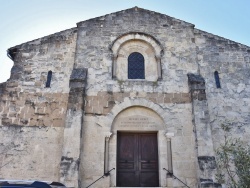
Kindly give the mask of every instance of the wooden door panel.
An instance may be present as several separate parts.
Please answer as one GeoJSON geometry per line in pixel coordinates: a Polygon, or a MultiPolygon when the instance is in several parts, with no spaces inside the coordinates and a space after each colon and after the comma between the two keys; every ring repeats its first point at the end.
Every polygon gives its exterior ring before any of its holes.
{"type": "Polygon", "coordinates": [[[139,156],[140,184],[141,187],[154,187],[159,186],[158,169],[158,149],[157,138],[156,134],[140,134],[139,137],[139,156]]]}
{"type": "Polygon", "coordinates": [[[133,162],[134,160],[136,148],[135,147],[135,135],[129,134],[123,134],[119,139],[118,151],[119,161],[123,161],[125,162],[129,161],[133,162]]]}
{"type": "Polygon", "coordinates": [[[140,187],[157,187],[159,186],[159,182],[158,173],[150,172],[141,172],[140,177],[140,187]]]}
{"type": "Polygon", "coordinates": [[[130,187],[139,186],[135,184],[135,181],[136,183],[138,178],[136,177],[134,172],[118,172],[117,174],[118,178],[117,185],[123,187],[130,187]]]}
{"type": "Polygon", "coordinates": [[[119,162],[118,165],[118,169],[122,170],[123,169],[129,169],[130,170],[135,169],[134,162],[130,163],[132,162],[128,163],[124,162],[123,164],[123,162],[119,162]]]}
{"type": "Polygon", "coordinates": [[[158,164],[156,162],[152,163],[146,163],[148,162],[145,163],[141,162],[141,169],[144,170],[158,170],[158,164]]]}
{"type": "Polygon", "coordinates": [[[157,139],[153,133],[153,135],[143,134],[144,135],[140,135],[140,142],[139,146],[140,146],[141,161],[157,161],[158,159],[157,139]]]}
{"type": "Polygon", "coordinates": [[[154,187],[159,186],[158,167],[158,152],[157,135],[154,133],[118,133],[117,154],[117,186],[132,187],[154,187]]]}

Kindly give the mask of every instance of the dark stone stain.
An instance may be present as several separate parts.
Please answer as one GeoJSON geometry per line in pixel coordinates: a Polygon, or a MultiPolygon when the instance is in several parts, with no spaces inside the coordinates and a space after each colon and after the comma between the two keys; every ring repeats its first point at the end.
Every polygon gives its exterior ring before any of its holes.
{"type": "Polygon", "coordinates": [[[65,157],[67,156],[62,156],[61,159],[61,165],[60,163],[61,169],[61,175],[64,176],[68,176],[66,175],[70,174],[70,169],[72,169],[74,171],[79,171],[79,163],[80,165],[79,159],[75,160],[73,158],[65,157]]]}
{"type": "Polygon", "coordinates": [[[215,157],[213,156],[199,156],[198,159],[199,166],[200,170],[205,171],[203,170],[212,169],[210,170],[216,169],[216,164],[215,157]]]}

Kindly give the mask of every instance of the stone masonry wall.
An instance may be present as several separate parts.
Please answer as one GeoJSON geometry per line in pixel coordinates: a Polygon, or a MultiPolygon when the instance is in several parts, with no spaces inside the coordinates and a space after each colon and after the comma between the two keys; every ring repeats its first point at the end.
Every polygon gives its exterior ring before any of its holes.
{"type": "Polygon", "coordinates": [[[9,54],[13,59],[14,65],[11,71],[11,78],[5,83],[1,84],[0,109],[0,134],[2,139],[0,141],[0,177],[7,179],[37,179],[44,180],[59,181],[60,175],[60,165],[62,152],[63,136],[69,89],[69,78],[73,68],[75,54],[76,36],[77,29],[74,28],[19,45],[9,49],[9,54]],[[48,71],[52,71],[51,87],[47,88],[45,87],[48,71]]]}
{"type": "Polygon", "coordinates": [[[11,78],[6,82],[6,86],[2,95],[1,96],[1,107],[0,112],[2,125],[10,125],[47,126],[63,126],[66,107],[69,89],[69,77],[73,67],[76,36],[76,28],[62,32],[11,48],[10,51],[15,52],[14,57],[14,65],[11,71],[11,78]],[[45,87],[48,71],[52,71],[52,79],[50,88],[45,87]]]}
{"type": "Polygon", "coordinates": [[[249,116],[250,104],[250,47],[207,33],[202,31],[196,30],[195,32],[197,48],[197,54],[201,75],[205,78],[208,103],[210,118],[210,122],[212,130],[213,140],[216,148],[221,143],[223,134],[220,128],[221,124],[228,122],[232,123],[233,127],[232,133],[235,137],[239,137],[249,142],[250,128],[250,114],[249,116]],[[216,88],[214,76],[214,71],[218,71],[219,73],[221,88],[216,88]]]}
{"type": "Polygon", "coordinates": [[[229,123],[231,126],[231,135],[235,138],[240,138],[249,144],[250,138],[250,117],[249,113],[250,109],[250,80],[249,82],[250,74],[250,47],[198,30],[195,30],[195,39],[197,47],[197,60],[199,64],[200,73],[205,80],[206,84],[207,101],[208,105],[208,111],[212,133],[213,144],[215,151],[224,141],[224,133],[221,128],[221,125],[229,123]],[[221,88],[217,88],[216,86],[214,74],[215,71],[218,71],[220,79],[221,88]]]}
{"type": "MultiPolygon", "coordinates": [[[[107,122],[105,118],[110,118],[114,112],[118,113],[116,109],[125,105],[132,108],[135,104],[132,101],[139,100],[144,100],[148,103],[152,102],[160,109],[164,111],[166,118],[166,130],[162,132],[172,132],[177,136],[173,139],[174,173],[191,186],[197,186],[197,177],[196,170],[198,162],[195,153],[195,139],[193,131],[191,104],[188,83],[187,72],[196,73],[198,69],[196,62],[196,54],[193,31],[193,25],[181,21],[167,16],[135,7],[135,8],[122,11],[112,14],[78,23],[78,37],[76,55],[76,67],[81,68],[88,68],[87,84],[86,86],[85,115],[83,119],[83,132],[80,171],[81,186],[85,187],[99,177],[103,175],[104,159],[104,146],[105,136],[109,134],[111,130],[111,122],[107,122]],[[112,79],[112,53],[110,49],[111,45],[118,37],[131,32],[145,33],[153,37],[163,46],[163,54],[161,58],[162,76],[162,80],[153,82],[151,81],[120,80],[112,79]]],[[[115,186],[115,181],[112,177],[117,173],[113,170],[111,179],[107,178],[95,184],[95,187],[102,187],[115,186]]],[[[160,183],[162,187],[168,185],[165,173],[160,170],[160,183]]],[[[168,186],[177,187],[182,186],[181,183],[175,180],[169,180],[168,186]]],[[[116,166],[109,166],[110,169],[116,166]]]]}
{"type": "Polygon", "coordinates": [[[181,21],[164,15],[138,8],[133,8],[112,14],[78,23],[78,36],[76,56],[76,66],[81,67],[88,68],[88,79],[87,96],[95,96],[100,91],[108,91],[108,85],[112,85],[111,91],[116,92],[120,92],[120,85],[124,85],[124,91],[131,92],[160,92],[175,93],[188,92],[187,73],[197,71],[198,67],[196,63],[196,54],[193,31],[193,25],[181,21]],[[138,32],[147,34],[155,37],[162,45],[164,50],[164,54],[161,60],[163,75],[162,81],[142,83],[142,87],[139,83],[130,81],[123,84],[120,84],[119,80],[112,80],[112,53],[109,48],[117,37],[130,32],[138,32]]]}
{"type": "Polygon", "coordinates": [[[59,127],[51,127],[21,126],[15,125],[17,126],[0,126],[0,179],[27,180],[36,180],[59,181],[59,171],[62,142],[63,129],[59,127]]]}

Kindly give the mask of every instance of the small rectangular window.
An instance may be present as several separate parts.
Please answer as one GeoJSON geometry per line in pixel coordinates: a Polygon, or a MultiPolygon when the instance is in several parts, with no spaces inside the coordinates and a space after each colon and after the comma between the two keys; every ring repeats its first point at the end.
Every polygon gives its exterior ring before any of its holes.
{"type": "Polygon", "coordinates": [[[51,83],[52,75],[52,71],[49,71],[47,77],[46,86],[44,87],[50,87],[51,83]]]}
{"type": "Polygon", "coordinates": [[[217,88],[221,88],[220,80],[218,71],[216,71],[215,70],[214,75],[216,86],[217,88]]]}

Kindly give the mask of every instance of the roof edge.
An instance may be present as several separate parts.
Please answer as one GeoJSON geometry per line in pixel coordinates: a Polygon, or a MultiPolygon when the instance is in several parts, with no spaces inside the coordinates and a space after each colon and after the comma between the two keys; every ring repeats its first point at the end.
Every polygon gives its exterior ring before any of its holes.
{"type": "Polygon", "coordinates": [[[237,44],[243,47],[248,48],[250,49],[250,46],[249,46],[245,44],[243,44],[239,42],[237,42],[227,38],[214,34],[200,29],[194,28],[194,33],[196,31],[200,33],[204,33],[206,35],[210,35],[217,38],[230,42],[237,44]]]}
{"type": "Polygon", "coordinates": [[[78,29],[77,27],[73,27],[73,28],[68,29],[53,33],[54,34],[47,35],[33,40],[25,42],[15,46],[11,47],[7,49],[7,55],[13,62],[14,58],[14,57],[17,52],[18,48],[20,48],[22,45],[38,41],[39,40],[41,40],[45,38],[54,36],[62,33],[65,32],[72,30],[72,31],[75,30],[77,31],[78,29]]]}
{"type": "Polygon", "coordinates": [[[76,23],[77,25],[77,26],[85,22],[91,21],[97,19],[98,19],[114,14],[120,13],[126,11],[135,9],[135,10],[139,9],[144,11],[149,12],[156,14],[158,14],[164,16],[165,16],[174,20],[185,23],[186,24],[192,26],[190,27],[195,27],[195,24],[190,23],[170,16],[165,14],[153,11],[146,9],[141,8],[137,6],[130,8],[114,12],[100,16],[93,18],[92,18],[82,21],[76,23]]]}

